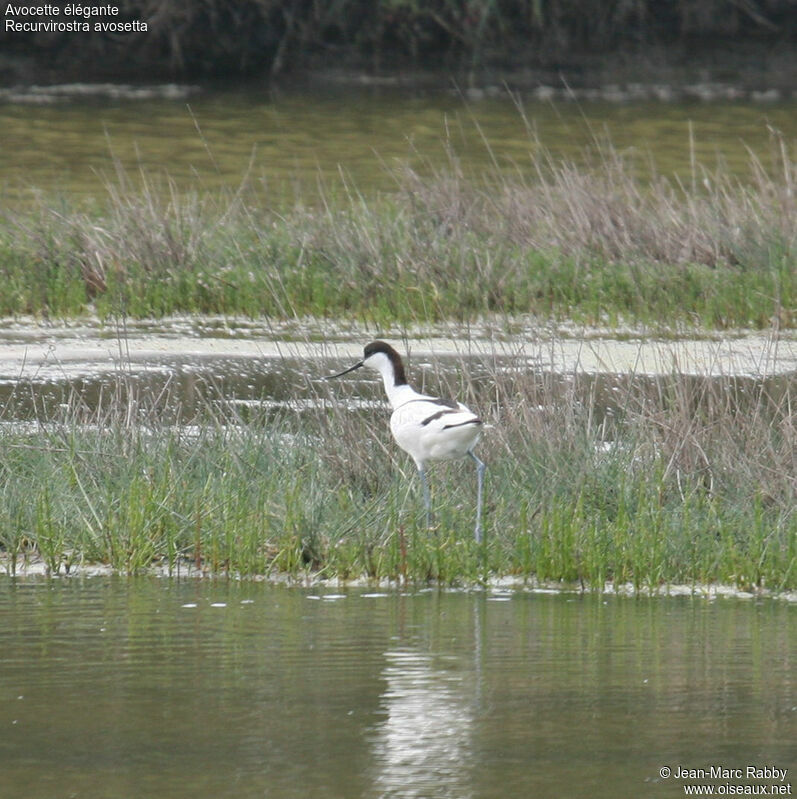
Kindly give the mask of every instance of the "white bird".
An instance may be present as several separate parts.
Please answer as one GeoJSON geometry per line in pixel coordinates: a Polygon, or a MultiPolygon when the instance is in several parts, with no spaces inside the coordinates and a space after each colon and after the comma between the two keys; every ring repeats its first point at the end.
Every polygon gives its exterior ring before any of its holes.
{"type": "Polygon", "coordinates": [[[382,341],[374,341],[365,346],[363,359],[347,369],[325,379],[335,379],[364,366],[376,370],[381,374],[388,399],[393,410],[390,419],[390,429],[398,445],[412,457],[417,467],[422,487],[428,526],[431,520],[431,503],[425,468],[428,461],[457,459],[468,455],[476,464],[477,482],[477,498],[475,538],[478,543],[482,538],[482,506],[483,478],[486,466],[473,452],[482,432],[483,422],[463,404],[452,400],[435,398],[415,391],[407,382],[402,359],[393,347],[382,341]]]}

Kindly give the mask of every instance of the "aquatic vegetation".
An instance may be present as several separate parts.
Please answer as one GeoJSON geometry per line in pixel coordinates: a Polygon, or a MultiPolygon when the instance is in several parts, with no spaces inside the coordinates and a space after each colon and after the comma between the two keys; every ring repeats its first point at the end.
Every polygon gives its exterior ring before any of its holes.
{"type": "Polygon", "coordinates": [[[0,315],[75,316],[92,310],[104,317],[155,317],[176,313],[237,314],[286,320],[304,316],[354,318],[367,323],[478,319],[479,315],[532,313],[542,318],[604,324],[624,321],[658,327],[690,325],[712,328],[794,326],[796,305],[797,167],[784,143],[775,136],[770,165],[751,157],[750,174],[744,182],[718,168],[711,170],[692,164],[692,180],[681,184],[657,175],[641,183],[633,160],[602,144],[580,165],[555,160],[530,138],[533,178],[496,172],[475,181],[462,175],[455,154],[429,178],[404,168],[396,171],[396,193],[367,200],[350,187],[346,194],[329,192],[318,207],[270,208],[256,185],[243,185],[232,198],[203,193],[179,193],[173,184],[119,171],[117,184],[108,184],[106,198],[90,211],[43,199],[38,207],[0,214],[0,315]]]}
{"type": "Polygon", "coordinates": [[[134,414],[113,399],[95,412],[75,400],[56,418],[33,427],[10,424],[0,427],[0,543],[6,568],[13,573],[26,558],[41,557],[53,573],[79,563],[104,563],[125,574],[160,566],[173,574],[196,569],[212,574],[308,576],[464,584],[500,575],[600,588],[608,581],[633,584],[639,590],[665,585],[719,583],[781,591],[797,586],[797,473],[793,383],[716,378],[702,380],[675,373],[643,380],[630,376],[619,382],[611,408],[598,395],[595,382],[574,374],[569,380],[520,365],[465,382],[462,393],[489,425],[479,451],[488,464],[484,542],[472,540],[473,476],[469,463],[435,465],[448,474],[433,481],[435,528],[427,530],[411,463],[393,444],[385,427],[386,410],[331,403],[326,392],[300,412],[249,409],[245,419],[236,408],[216,403],[203,408],[190,427],[159,422],[155,408],[134,414]]]}

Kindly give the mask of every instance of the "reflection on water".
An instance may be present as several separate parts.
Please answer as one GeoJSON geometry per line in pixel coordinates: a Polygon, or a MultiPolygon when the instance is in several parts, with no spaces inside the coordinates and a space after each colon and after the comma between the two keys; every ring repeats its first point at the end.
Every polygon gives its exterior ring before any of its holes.
{"type": "Polygon", "coordinates": [[[48,580],[0,579],[0,767],[4,795],[40,799],[74,796],[267,797],[425,797],[588,796],[600,799],[630,796],[672,797],[683,795],[679,785],[658,779],[660,767],[773,765],[793,769],[797,722],[794,608],[775,601],[636,600],[594,597],[417,591],[373,593],[363,589],[331,592],[222,581],[99,578],[48,580]]]}
{"type": "Polygon", "coordinates": [[[396,649],[385,652],[386,665],[383,674],[386,686],[381,699],[388,718],[379,728],[374,750],[375,766],[375,786],[381,796],[419,797],[435,796],[467,799],[472,796],[470,762],[472,726],[474,721],[473,686],[465,683],[463,674],[456,659],[440,662],[428,654],[409,649],[396,649]]]}
{"type": "Polygon", "coordinates": [[[738,102],[665,104],[648,102],[608,103],[529,102],[522,115],[513,99],[503,96],[469,104],[454,94],[383,92],[349,90],[277,95],[254,92],[203,92],[186,103],[160,100],[134,102],[87,100],[49,106],[0,104],[0,153],[14,155],[0,159],[0,189],[20,201],[31,188],[80,196],[105,196],[104,181],[117,182],[115,159],[135,182],[139,168],[148,174],[167,172],[181,188],[236,189],[247,176],[261,202],[278,204],[300,198],[306,202],[318,197],[321,183],[331,195],[355,187],[366,194],[396,190],[395,166],[406,163],[426,174],[449,163],[450,148],[466,173],[477,176],[498,166],[507,173],[535,174],[530,157],[542,147],[557,157],[581,159],[585,150],[607,136],[622,153],[640,152],[640,169],[647,170],[647,156],[652,153],[660,173],[690,179],[692,156],[711,171],[720,164],[739,176],[749,175],[749,148],[766,162],[770,151],[770,129],[782,131],[787,142],[797,137],[797,122],[791,103],[749,104],[738,102]]]}

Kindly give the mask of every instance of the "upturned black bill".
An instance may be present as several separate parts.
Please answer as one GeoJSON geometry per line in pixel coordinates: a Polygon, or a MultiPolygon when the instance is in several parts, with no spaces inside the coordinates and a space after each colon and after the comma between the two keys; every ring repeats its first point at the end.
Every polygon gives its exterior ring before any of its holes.
{"type": "Polygon", "coordinates": [[[342,376],[363,366],[363,362],[361,361],[339,373],[327,376],[323,379],[328,379],[326,380],[337,378],[342,376]]]}

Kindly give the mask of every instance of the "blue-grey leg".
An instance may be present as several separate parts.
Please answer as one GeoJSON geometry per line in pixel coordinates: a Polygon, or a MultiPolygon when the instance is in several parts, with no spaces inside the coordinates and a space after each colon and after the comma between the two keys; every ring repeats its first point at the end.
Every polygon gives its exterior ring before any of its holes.
{"type": "Polygon", "coordinates": [[[424,503],[426,511],[426,523],[427,527],[431,527],[431,503],[429,490],[423,465],[418,464],[418,472],[422,487],[423,493],[424,503]]]}
{"type": "Polygon", "coordinates": [[[487,466],[471,451],[467,452],[476,464],[477,470],[477,504],[476,515],[475,538],[476,542],[480,543],[482,539],[482,528],[481,524],[482,514],[483,477],[487,466]]]}

